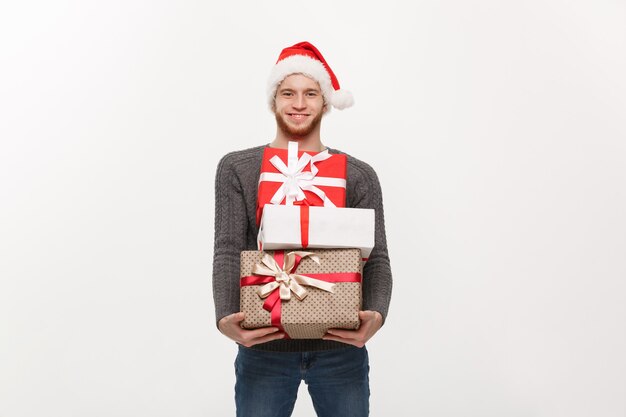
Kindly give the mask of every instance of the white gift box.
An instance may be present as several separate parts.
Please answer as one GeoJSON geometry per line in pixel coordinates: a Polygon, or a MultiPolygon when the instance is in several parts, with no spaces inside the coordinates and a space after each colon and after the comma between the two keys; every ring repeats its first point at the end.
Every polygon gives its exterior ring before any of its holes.
{"type": "MultiPolygon", "coordinates": [[[[308,248],[359,248],[363,258],[368,258],[374,245],[375,211],[371,209],[328,207],[309,206],[308,248]]],[[[302,243],[301,206],[292,206],[267,204],[264,207],[258,235],[258,250],[294,249],[303,247],[302,243]]]]}

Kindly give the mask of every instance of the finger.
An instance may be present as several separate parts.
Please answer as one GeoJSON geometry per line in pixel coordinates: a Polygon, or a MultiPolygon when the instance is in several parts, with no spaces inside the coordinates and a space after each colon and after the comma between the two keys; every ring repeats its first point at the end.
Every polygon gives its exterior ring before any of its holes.
{"type": "Polygon", "coordinates": [[[238,313],[234,313],[229,316],[232,321],[235,322],[239,323],[245,319],[245,313],[243,312],[236,312],[238,313]]]}
{"type": "Polygon", "coordinates": [[[367,339],[368,339],[367,334],[363,326],[358,330],[329,329],[325,336],[332,337],[328,340],[342,341],[340,342],[352,344],[359,347],[363,346],[367,339]]]}
{"type": "Polygon", "coordinates": [[[269,327],[247,330],[238,326],[233,329],[233,334],[231,338],[240,343],[248,347],[254,344],[260,343],[255,340],[277,333],[279,329],[275,327],[269,327]]]}
{"type": "Polygon", "coordinates": [[[226,316],[221,319],[219,323],[220,324],[239,323],[244,320],[245,316],[245,313],[241,312],[237,312],[226,316]]]}
{"type": "Polygon", "coordinates": [[[359,339],[364,332],[363,327],[362,325],[358,330],[352,330],[334,329],[330,329],[327,331],[327,335],[328,334],[336,336],[347,339],[359,339]]]}
{"type": "Polygon", "coordinates": [[[359,318],[362,320],[372,321],[376,321],[380,316],[381,321],[382,320],[382,316],[379,312],[375,311],[368,310],[366,311],[359,311],[359,318]]]}
{"type": "Polygon", "coordinates": [[[267,335],[256,340],[256,343],[264,343],[275,340],[283,339],[286,335],[284,332],[276,332],[267,335]]]}
{"type": "Polygon", "coordinates": [[[276,333],[280,329],[276,327],[262,327],[264,328],[260,328],[249,330],[242,330],[243,333],[246,333],[249,339],[253,339],[263,337],[269,334],[276,333]]]}
{"type": "Polygon", "coordinates": [[[245,345],[244,346],[248,347],[253,346],[257,344],[266,343],[272,341],[281,339],[285,337],[285,333],[281,332],[275,332],[269,334],[262,337],[252,339],[247,341],[247,343],[241,343],[245,345]]]}
{"type": "Polygon", "coordinates": [[[332,335],[327,334],[321,338],[324,340],[326,340],[340,342],[345,344],[349,344],[357,347],[361,347],[364,345],[361,341],[353,339],[348,338],[344,338],[332,335]]]}
{"type": "Polygon", "coordinates": [[[325,338],[327,337],[331,339],[336,341],[340,341],[346,343],[350,343],[352,344],[357,343],[361,341],[361,338],[351,334],[347,335],[343,335],[327,333],[324,337],[325,338]]]}
{"type": "Polygon", "coordinates": [[[362,323],[374,323],[376,322],[378,317],[378,313],[377,312],[369,311],[362,311],[364,312],[359,312],[359,317],[362,323]]]}

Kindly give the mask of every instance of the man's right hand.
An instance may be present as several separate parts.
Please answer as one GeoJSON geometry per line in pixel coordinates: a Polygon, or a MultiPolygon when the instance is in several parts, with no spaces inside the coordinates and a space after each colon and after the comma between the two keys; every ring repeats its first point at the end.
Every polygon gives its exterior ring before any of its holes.
{"type": "Polygon", "coordinates": [[[267,327],[250,330],[241,328],[241,323],[244,319],[246,313],[240,312],[223,317],[218,323],[218,328],[223,334],[236,342],[246,347],[250,347],[257,344],[264,343],[275,340],[281,339],[286,335],[276,327],[267,327]]]}

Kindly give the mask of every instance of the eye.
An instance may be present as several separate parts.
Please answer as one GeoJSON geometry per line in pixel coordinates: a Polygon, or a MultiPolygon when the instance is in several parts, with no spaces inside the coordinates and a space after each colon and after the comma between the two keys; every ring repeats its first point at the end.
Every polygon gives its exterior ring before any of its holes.
{"type": "Polygon", "coordinates": [[[308,93],[307,91],[307,96],[310,97],[317,97],[318,95],[318,93],[314,91],[309,91],[308,93]]]}
{"type": "Polygon", "coordinates": [[[281,92],[281,94],[283,97],[289,97],[293,95],[293,93],[289,91],[285,91],[281,92]]]}

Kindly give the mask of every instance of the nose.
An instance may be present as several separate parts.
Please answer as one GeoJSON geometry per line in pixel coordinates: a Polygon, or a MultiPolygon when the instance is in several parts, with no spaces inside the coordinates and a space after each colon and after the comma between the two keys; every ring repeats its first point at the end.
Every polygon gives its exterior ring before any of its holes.
{"type": "Polygon", "coordinates": [[[293,104],[292,104],[295,109],[302,109],[306,108],[306,100],[304,94],[297,94],[293,101],[293,104]]]}

